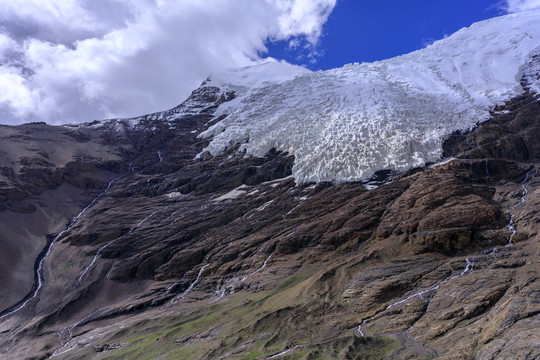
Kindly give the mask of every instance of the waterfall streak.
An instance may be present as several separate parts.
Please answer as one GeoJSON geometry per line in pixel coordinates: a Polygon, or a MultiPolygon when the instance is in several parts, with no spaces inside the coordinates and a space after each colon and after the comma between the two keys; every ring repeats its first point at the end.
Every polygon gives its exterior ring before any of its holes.
{"type": "MultiPolygon", "coordinates": [[[[526,185],[533,180],[538,172],[536,167],[534,173],[530,169],[527,173],[523,181],[521,182],[522,194],[520,201],[516,204],[511,207],[510,210],[514,210],[519,206],[525,203],[528,192],[526,185]]],[[[517,231],[515,224],[515,216],[513,212],[509,211],[508,212],[510,215],[510,220],[507,226],[508,231],[510,232],[510,236],[508,242],[504,247],[510,247],[514,246],[513,239],[517,231]]]]}
{"type": "MultiPolygon", "coordinates": [[[[432,286],[427,289],[413,294],[409,296],[404,299],[397,301],[387,306],[384,310],[387,310],[399,305],[406,303],[416,297],[420,298],[423,301],[427,304],[426,312],[435,293],[439,288],[442,285],[454,279],[462,277],[469,273],[473,272],[474,264],[474,257],[472,261],[467,257],[464,269],[459,274],[452,276],[447,277],[446,279],[432,286]],[[429,299],[427,301],[422,295],[430,293],[429,299]]],[[[365,323],[373,318],[373,317],[363,320],[362,325],[358,325],[357,330],[362,337],[366,336],[362,330],[362,327],[365,323]]]]}
{"type": "Polygon", "coordinates": [[[411,295],[404,299],[396,302],[386,307],[387,310],[397,305],[399,305],[408,301],[415,297],[419,297],[421,299],[425,302],[425,301],[422,297],[422,295],[439,289],[440,285],[444,284],[451,280],[461,277],[468,273],[473,271],[474,262],[471,262],[467,257],[466,261],[466,267],[462,270],[460,274],[449,277],[442,281],[427,289],[411,295]]]}
{"type": "MultiPolygon", "coordinates": [[[[469,273],[473,272],[474,268],[474,257],[471,262],[467,257],[465,266],[459,274],[451,276],[427,289],[411,295],[401,300],[395,302],[387,306],[385,310],[389,309],[407,302],[416,297],[418,297],[427,304],[426,310],[424,311],[424,315],[428,312],[432,299],[440,286],[454,279],[462,277],[469,273]],[[429,293],[430,294],[427,300],[422,296],[429,293]]],[[[528,192],[526,185],[532,181],[538,173],[538,168],[528,171],[523,181],[521,182],[522,194],[520,201],[511,207],[512,210],[525,203],[528,192]]],[[[505,247],[509,247],[513,246],[513,238],[517,231],[515,223],[515,215],[509,211],[510,216],[510,220],[507,227],[511,234],[508,243],[505,247]]],[[[365,335],[361,327],[368,321],[374,318],[372,317],[364,320],[356,329],[363,338],[365,335]]],[[[487,159],[486,161],[486,174],[490,176],[487,159]]],[[[496,247],[490,254],[495,254],[498,252],[496,247]]]]}
{"type": "Polygon", "coordinates": [[[79,286],[83,278],[89,270],[94,264],[100,256],[102,251],[119,240],[131,234],[135,231],[144,223],[152,217],[157,211],[156,210],[142,220],[135,226],[130,229],[126,234],[115,239],[100,247],[94,256],[92,260],[88,266],[83,270],[75,282],[75,286],[79,286]]]}
{"type": "Polygon", "coordinates": [[[367,319],[365,319],[359,326],[358,324],[357,330],[361,336],[362,337],[366,336],[364,335],[366,334],[362,331],[362,327],[367,321],[367,319]]]}
{"type": "Polygon", "coordinates": [[[245,281],[246,280],[257,273],[258,273],[264,269],[267,265],[268,262],[275,253],[276,250],[274,250],[265,260],[260,268],[249,274],[243,277],[241,281],[245,281]]]}
{"type": "MultiPolygon", "coordinates": [[[[418,297],[427,304],[424,314],[428,312],[431,300],[441,285],[446,283],[451,280],[464,276],[468,273],[472,273],[474,266],[474,257],[471,262],[467,257],[466,261],[466,265],[460,274],[449,277],[443,281],[434,285],[427,289],[411,295],[404,299],[395,302],[387,306],[385,310],[389,309],[407,302],[416,297],[418,297]],[[422,295],[430,293],[429,299],[425,300],[422,295]]],[[[523,181],[521,182],[522,194],[520,201],[509,209],[512,210],[525,203],[528,192],[526,185],[532,181],[538,173],[538,169],[534,169],[534,173],[533,170],[528,171],[523,181]]],[[[510,216],[510,220],[507,227],[510,233],[509,240],[505,247],[509,247],[513,246],[513,237],[517,232],[515,222],[515,215],[509,211],[510,216]]],[[[364,323],[373,318],[367,318],[362,324],[358,326],[357,330],[363,338],[365,335],[361,328],[364,323]]],[[[489,175],[488,163],[486,159],[486,173],[489,175]]],[[[496,247],[490,254],[495,254],[498,252],[496,247]]]]}
{"type": "Polygon", "coordinates": [[[228,295],[233,293],[236,288],[242,283],[254,275],[262,271],[267,265],[269,260],[270,260],[277,250],[277,244],[276,247],[272,253],[267,257],[260,268],[246,275],[240,279],[234,277],[228,280],[217,292],[218,298],[212,301],[211,304],[216,303],[224,297],[228,295]]]}
{"type": "MultiPolygon", "coordinates": [[[[61,351],[69,345],[73,339],[73,330],[77,327],[84,323],[95,315],[105,311],[101,309],[94,312],[73,324],[68,327],[62,329],[58,331],[58,337],[60,341],[60,346],[51,356],[51,358],[61,354],[61,351]],[[63,334],[67,331],[67,336],[65,340],[62,340],[63,334]]],[[[72,349],[71,347],[68,351],[72,349]]]]}
{"type": "Polygon", "coordinates": [[[305,199],[302,199],[299,203],[298,205],[293,208],[288,212],[284,215],[284,217],[292,213],[304,203],[305,199]]]}
{"type": "Polygon", "coordinates": [[[187,294],[189,294],[198,283],[199,282],[203,272],[210,264],[206,264],[200,269],[196,278],[188,287],[182,294],[174,298],[168,305],[169,306],[183,300],[187,294]]]}
{"type": "Polygon", "coordinates": [[[83,214],[99,200],[104,194],[108,192],[111,187],[120,177],[111,180],[105,190],[103,191],[87,206],[72,219],[68,223],[65,229],[58,234],[51,242],[48,246],[47,250],[45,254],[41,259],[38,264],[35,275],[37,278],[37,286],[32,295],[27,299],[19,306],[13,310],[8,312],[0,317],[0,320],[19,311],[25,307],[30,301],[36,298],[43,285],[44,280],[43,275],[43,267],[45,260],[50,254],[54,245],[63,234],[67,231],[81,218],[83,214]]]}
{"type": "Polygon", "coordinates": [[[283,351],[279,353],[266,358],[267,359],[274,359],[282,356],[302,346],[303,345],[295,345],[295,346],[289,349],[283,351]]]}

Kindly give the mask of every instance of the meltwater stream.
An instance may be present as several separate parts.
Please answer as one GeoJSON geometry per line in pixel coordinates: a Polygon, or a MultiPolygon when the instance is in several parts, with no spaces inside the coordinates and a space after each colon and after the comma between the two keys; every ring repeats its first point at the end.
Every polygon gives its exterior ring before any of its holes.
{"type": "Polygon", "coordinates": [[[157,211],[156,210],[144,218],[136,225],[129,230],[126,234],[107,243],[99,248],[93,258],[89,265],[81,272],[74,285],[79,286],[83,278],[93,265],[100,256],[102,251],[111,245],[123,238],[131,234],[139,228],[143,224],[153,216],[157,211]]]}
{"type": "MultiPolygon", "coordinates": [[[[166,307],[168,307],[184,299],[187,294],[189,294],[198,283],[199,282],[203,272],[210,264],[206,264],[200,269],[196,278],[188,287],[182,294],[174,298],[166,307]]],[[[166,290],[168,291],[172,290],[171,289],[174,285],[173,285],[166,290]]]]}
{"type": "Polygon", "coordinates": [[[266,258],[261,267],[254,271],[246,275],[241,278],[234,277],[230,279],[223,285],[220,288],[216,293],[218,297],[210,303],[212,304],[217,302],[226,296],[230,294],[234,293],[235,290],[240,284],[261,271],[267,266],[268,262],[272,257],[275,253],[277,251],[278,243],[275,246],[275,248],[270,255],[266,258]]]}
{"type": "MultiPolygon", "coordinates": [[[[474,267],[474,257],[472,261],[467,257],[464,269],[458,274],[450,276],[425,290],[415,293],[405,298],[406,299],[399,300],[387,306],[383,311],[387,310],[396,306],[406,303],[416,297],[420,298],[423,301],[429,306],[431,300],[440,286],[446,283],[451,280],[465,276],[467,274],[472,272],[474,267]],[[423,297],[427,294],[430,296],[427,299],[423,297]]],[[[374,316],[371,317],[363,320],[363,321],[357,328],[358,333],[364,338],[365,334],[362,330],[362,326],[366,323],[370,321],[374,316]]],[[[427,313],[427,307],[426,310],[427,313]]]]}
{"type": "Polygon", "coordinates": [[[9,310],[4,314],[0,316],[0,320],[13,314],[16,313],[22,309],[32,300],[37,297],[38,294],[43,286],[44,279],[43,276],[43,265],[45,260],[51,252],[54,245],[62,235],[72,227],[90,207],[92,207],[111,187],[120,177],[111,180],[105,190],[102,192],[87,206],[72,219],[68,223],[65,229],[58,234],[49,244],[45,253],[38,263],[35,273],[35,278],[37,278],[37,285],[35,289],[31,295],[25,300],[23,299],[20,305],[16,304],[14,310],[9,310]]]}
{"type": "MultiPolygon", "coordinates": [[[[440,286],[451,280],[461,277],[473,272],[474,264],[474,256],[472,260],[466,259],[465,267],[460,274],[451,276],[427,289],[413,294],[401,300],[399,300],[387,306],[384,310],[387,310],[393,307],[406,303],[416,297],[419,298],[427,304],[425,312],[426,314],[429,309],[430,302],[433,297],[440,286]],[[428,298],[424,298],[424,295],[428,295],[428,298]]],[[[515,214],[511,211],[525,203],[528,192],[526,185],[532,181],[538,173],[538,169],[535,168],[528,171],[524,179],[521,183],[522,195],[520,201],[516,204],[512,206],[508,212],[510,215],[510,220],[507,226],[507,228],[510,232],[509,240],[505,247],[513,247],[513,238],[517,231],[515,225],[515,214]]],[[[355,330],[363,337],[366,336],[361,327],[373,319],[375,315],[364,320],[355,330]]],[[[490,252],[494,254],[498,252],[497,247],[490,252]]],[[[489,176],[489,172],[486,161],[486,172],[489,176]]]]}
{"type": "MultiPolygon", "coordinates": [[[[58,331],[58,337],[60,341],[60,347],[52,354],[50,358],[55,357],[64,353],[71,351],[76,345],[68,348],[74,339],[73,333],[75,329],[87,323],[92,319],[109,311],[111,309],[103,308],[90,314],[78,321],[67,327],[63,328],[58,331]]],[[[125,234],[109,242],[98,249],[91,262],[81,273],[73,285],[77,286],[81,284],[82,279],[99,257],[103,250],[115,242],[136,231],[148,220],[156,214],[159,210],[156,210],[145,217],[134,226],[125,234]]],[[[109,278],[109,274],[113,269],[112,267],[106,277],[109,278]]],[[[167,206],[165,210],[169,208],[171,206],[167,206]]]]}
{"type": "Polygon", "coordinates": [[[267,360],[272,359],[278,358],[285,355],[290,352],[295,350],[303,346],[304,345],[295,345],[295,346],[285,350],[279,353],[266,358],[267,360]]]}
{"type": "Polygon", "coordinates": [[[507,227],[510,233],[509,240],[505,247],[510,247],[514,245],[513,242],[513,238],[517,231],[515,225],[514,221],[515,217],[514,213],[511,211],[524,204],[526,200],[527,194],[528,196],[528,191],[526,187],[527,184],[534,179],[538,172],[538,168],[534,168],[534,174],[532,169],[528,171],[524,179],[521,183],[522,192],[522,196],[520,200],[517,204],[513,205],[508,212],[510,215],[510,220],[507,227]]]}
{"type": "Polygon", "coordinates": [[[54,351],[50,358],[60,355],[71,350],[74,347],[64,350],[71,342],[73,339],[73,333],[74,329],[78,327],[88,321],[93,317],[100,313],[102,313],[107,310],[101,309],[92,313],[84,318],[69,326],[65,328],[60,329],[58,332],[58,337],[60,341],[60,347],[54,351]],[[64,334],[66,334],[64,341],[64,334]]]}

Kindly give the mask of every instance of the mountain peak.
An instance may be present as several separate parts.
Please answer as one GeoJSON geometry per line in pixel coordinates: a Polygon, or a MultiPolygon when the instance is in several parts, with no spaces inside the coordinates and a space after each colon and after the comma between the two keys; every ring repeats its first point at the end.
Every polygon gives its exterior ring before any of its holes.
{"type": "Polygon", "coordinates": [[[311,73],[311,71],[303,67],[297,65],[293,65],[285,62],[280,62],[273,59],[266,59],[258,64],[224,71],[212,74],[206,84],[219,87],[244,88],[251,89],[260,87],[265,85],[284,82],[290,80],[299,75],[311,73]]]}
{"type": "MultiPolygon", "coordinates": [[[[441,159],[442,143],[446,136],[457,130],[466,130],[489,118],[491,109],[524,91],[520,81],[533,55],[540,52],[540,28],[536,25],[540,19],[540,10],[509,15],[477,23],[423,49],[398,57],[373,63],[356,64],[321,72],[296,72],[296,68],[281,81],[279,76],[270,76],[271,81],[261,82],[259,74],[266,73],[265,65],[280,68],[285,64],[273,63],[229,73],[238,76],[237,81],[227,77],[228,84],[236,81],[243,86],[236,99],[221,105],[215,114],[224,118],[201,135],[212,140],[206,150],[216,156],[233,144],[241,144],[239,150],[261,157],[273,148],[295,155],[293,174],[299,182],[320,181],[350,181],[365,180],[381,169],[402,171],[441,159]]],[[[537,79],[529,79],[530,89],[538,89],[537,79]]]]}

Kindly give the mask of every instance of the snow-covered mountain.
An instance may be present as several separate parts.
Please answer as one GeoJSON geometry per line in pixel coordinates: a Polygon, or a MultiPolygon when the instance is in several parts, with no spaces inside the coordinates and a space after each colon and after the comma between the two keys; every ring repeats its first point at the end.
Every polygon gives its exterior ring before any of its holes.
{"type": "MultiPolygon", "coordinates": [[[[277,63],[269,63],[214,76],[206,85],[235,91],[236,98],[219,106],[216,116],[228,115],[224,119],[211,127],[199,136],[213,139],[205,150],[215,155],[236,143],[242,143],[240,150],[256,156],[263,156],[272,148],[293,154],[295,158],[293,173],[297,181],[347,181],[364,180],[383,168],[402,171],[441,159],[443,139],[456,130],[472,128],[477,122],[488,119],[493,108],[522,92],[520,81],[530,65],[532,56],[540,52],[540,10],[522,13],[504,16],[477,23],[423,49],[406,55],[373,63],[352,64],[328,71],[310,72],[296,66],[277,63]]],[[[540,80],[531,78],[528,82],[531,89],[540,93],[540,80]]]]}
{"type": "Polygon", "coordinates": [[[540,13],[532,12],[498,18],[474,25],[415,53],[371,64],[352,64],[336,70],[316,72],[274,61],[211,76],[181,104],[169,110],[131,118],[62,126],[37,123],[0,128],[0,359],[272,359],[276,358],[329,359],[540,359],[537,333],[540,326],[540,276],[537,265],[540,240],[540,54],[540,13]],[[364,179],[380,169],[404,170],[443,157],[447,161],[393,175],[391,183],[383,181],[388,172],[377,174],[371,183],[345,181],[364,179]],[[475,127],[467,133],[453,131],[475,127]]]}

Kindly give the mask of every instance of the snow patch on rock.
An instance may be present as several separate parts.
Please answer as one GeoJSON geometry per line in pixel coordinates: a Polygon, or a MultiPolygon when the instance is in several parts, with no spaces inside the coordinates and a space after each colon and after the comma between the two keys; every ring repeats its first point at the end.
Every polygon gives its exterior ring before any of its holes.
{"type": "Polygon", "coordinates": [[[246,185],[242,185],[221,196],[213,200],[216,201],[221,201],[238,198],[239,197],[245,195],[247,191],[250,187],[246,185]]]}
{"type": "Polygon", "coordinates": [[[178,201],[183,199],[187,196],[186,195],[179,192],[172,192],[165,195],[168,200],[174,201],[178,201]]]}

